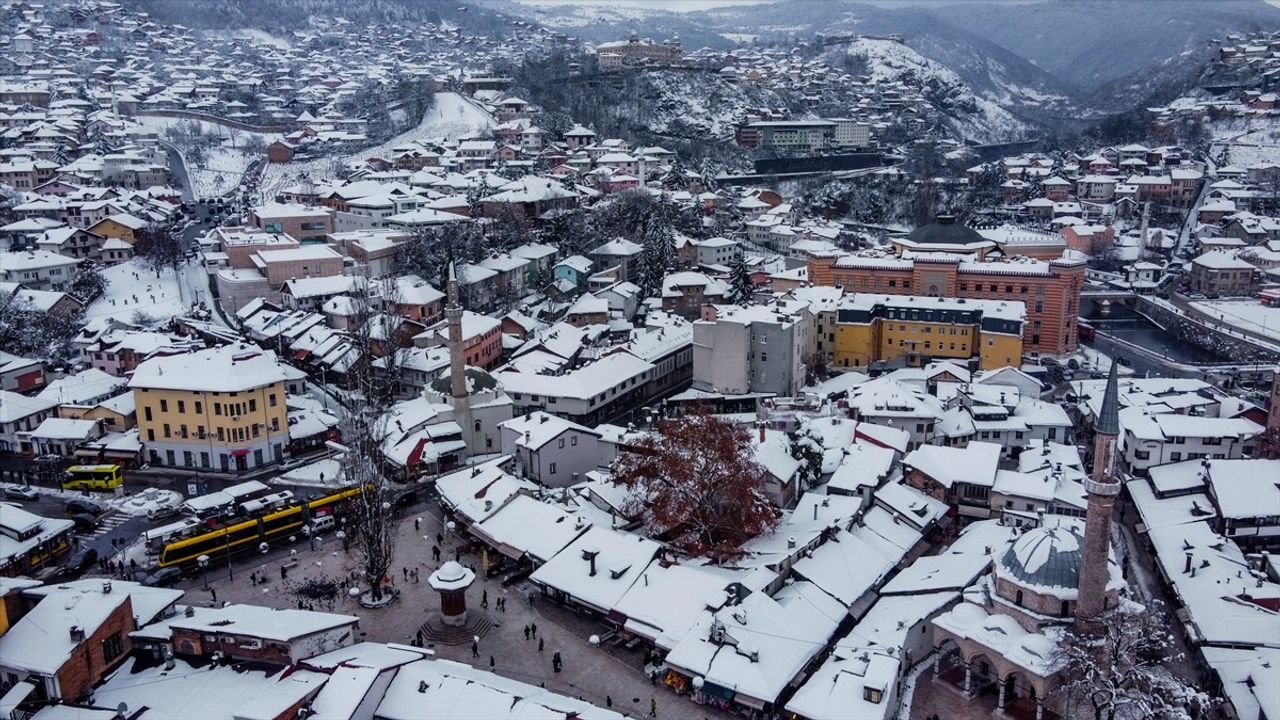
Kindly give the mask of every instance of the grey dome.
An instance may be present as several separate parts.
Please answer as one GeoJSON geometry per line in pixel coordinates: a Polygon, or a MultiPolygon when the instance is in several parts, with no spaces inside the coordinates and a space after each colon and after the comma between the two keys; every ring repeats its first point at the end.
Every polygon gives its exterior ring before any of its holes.
{"type": "Polygon", "coordinates": [[[986,238],[976,231],[956,221],[955,217],[950,215],[938,215],[934,222],[918,227],[908,235],[907,239],[916,244],[937,245],[963,245],[974,243],[986,242],[986,238]]]}
{"type": "MultiPolygon", "coordinates": [[[[488,372],[480,368],[468,365],[464,370],[464,374],[468,395],[492,390],[497,387],[497,380],[488,372]]],[[[446,368],[430,384],[431,389],[438,393],[447,394],[451,393],[451,372],[446,368]]]]}
{"type": "Polygon", "coordinates": [[[997,571],[1016,583],[1032,586],[1078,589],[1083,538],[1071,525],[1055,525],[1030,530],[1016,540],[999,561],[997,571]]]}

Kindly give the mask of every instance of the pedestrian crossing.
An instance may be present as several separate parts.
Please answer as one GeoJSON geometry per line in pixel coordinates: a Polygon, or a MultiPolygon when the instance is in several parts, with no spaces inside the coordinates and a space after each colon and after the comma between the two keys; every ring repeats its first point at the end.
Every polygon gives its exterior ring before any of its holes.
{"type": "Polygon", "coordinates": [[[85,537],[98,537],[112,532],[118,527],[132,518],[114,510],[99,518],[99,525],[91,532],[85,533],[77,533],[85,537]]]}

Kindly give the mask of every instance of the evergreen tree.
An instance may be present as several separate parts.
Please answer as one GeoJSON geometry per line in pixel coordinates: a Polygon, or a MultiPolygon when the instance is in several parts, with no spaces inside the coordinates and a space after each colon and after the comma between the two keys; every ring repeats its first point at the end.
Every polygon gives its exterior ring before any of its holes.
{"type": "Polygon", "coordinates": [[[731,297],[734,304],[745,306],[751,303],[754,287],[743,256],[739,254],[732,264],[730,281],[731,297]]]}

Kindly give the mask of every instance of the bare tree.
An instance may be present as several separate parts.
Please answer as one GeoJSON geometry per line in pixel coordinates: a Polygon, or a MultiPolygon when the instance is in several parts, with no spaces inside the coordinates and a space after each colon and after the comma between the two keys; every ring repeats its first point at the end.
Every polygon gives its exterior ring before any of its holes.
{"type": "Polygon", "coordinates": [[[1088,630],[1069,629],[1060,645],[1056,658],[1063,680],[1060,692],[1065,708],[1073,714],[1091,716],[1096,720],[1192,720],[1203,717],[1214,707],[1214,701],[1192,683],[1177,676],[1171,666],[1184,658],[1176,649],[1170,618],[1159,601],[1151,600],[1146,606],[1123,599],[1119,605],[1099,615],[1088,630]]]}
{"type": "Polygon", "coordinates": [[[395,554],[396,523],[393,513],[394,491],[383,469],[381,449],[392,428],[388,427],[387,413],[399,383],[397,359],[402,355],[394,351],[393,336],[386,335],[387,317],[381,310],[395,305],[395,291],[384,289],[386,284],[365,281],[352,292],[352,314],[349,332],[354,359],[348,372],[349,401],[342,410],[339,427],[346,450],[343,455],[342,470],[346,484],[365,489],[352,504],[350,528],[353,549],[358,557],[364,579],[370,586],[370,597],[375,602],[383,602],[385,585],[395,554]],[[392,345],[392,351],[387,356],[392,367],[377,367],[374,362],[375,350],[385,345],[392,345]]]}

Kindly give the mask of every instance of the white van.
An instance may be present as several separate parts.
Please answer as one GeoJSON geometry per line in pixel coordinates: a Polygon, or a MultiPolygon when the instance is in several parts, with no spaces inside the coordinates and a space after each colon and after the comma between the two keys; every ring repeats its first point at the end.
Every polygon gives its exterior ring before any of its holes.
{"type": "Polygon", "coordinates": [[[313,518],[305,528],[304,532],[309,535],[320,535],[331,531],[335,529],[337,524],[335,516],[330,515],[313,518]]]}

